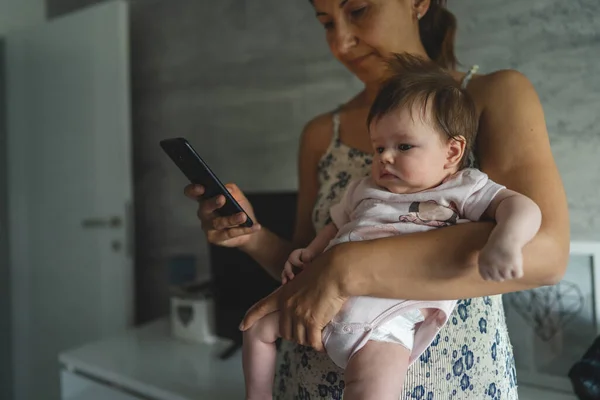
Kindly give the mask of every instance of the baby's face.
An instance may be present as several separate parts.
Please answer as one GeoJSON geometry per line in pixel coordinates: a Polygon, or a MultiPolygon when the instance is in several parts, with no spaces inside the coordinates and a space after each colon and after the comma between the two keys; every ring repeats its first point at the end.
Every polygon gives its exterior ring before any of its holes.
{"type": "Polygon", "coordinates": [[[446,140],[427,120],[428,116],[423,116],[421,108],[415,108],[411,114],[408,108],[403,108],[386,115],[371,125],[370,134],[374,152],[372,167],[372,177],[378,185],[394,193],[402,194],[419,192],[437,186],[447,177],[456,171],[456,165],[447,163],[452,152],[450,144],[451,140],[446,140]]]}

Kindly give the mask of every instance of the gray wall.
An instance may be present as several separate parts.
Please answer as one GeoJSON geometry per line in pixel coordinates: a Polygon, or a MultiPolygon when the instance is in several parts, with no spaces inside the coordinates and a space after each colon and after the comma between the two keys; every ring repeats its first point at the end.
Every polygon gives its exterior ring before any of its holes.
{"type": "Polygon", "coordinates": [[[141,313],[151,302],[150,310],[165,310],[165,269],[169,255],[187,253],[198,255],[200,275],[207,276],[206,248],[195,214],[195,204],[181,196],[185,180],[156,145],[159,139],[172,136],[186,136],[224,181],[235,181],[246,191],[296,189],[296,157],[299,134],[310,117],[334,107],[353,92],[353,78],[332,61],[308,2],[289,2],[283,7],[280,1],[243,2],[233,0],[214,2],[208,7],[197,1],[135,2],[132,8],[132,66],[136,192],[138,211],[138,251],[140,308],[141,313]]]}
{"type": "MultiPolygon", "coordinates": [[[[258,1],[138,0],[132,2],[132,68],[138,247],[138,287],[140,320],[146,320],[167,311],[166,266],[170,255],[186,253],[198,256],[200,274],[207,277],[206,248],[194,214],[194,205],[181,196],[184,180],[159,150],[157,142],[164,137],[187,136],[224,180],[237,182],[244,190],[253,191],[295,188],[297,141],[303,125],[314,115],[331,109],[354,93],[361,86],[329,56],[320,28],[307,1],[262,0],[258,1]]],[[[600,240],[597,191],[600,181],[600,162],[596,161],[600,143],[598,111],[600,107],[600,37],[596,27],[600,25],[600,3],[596,0],[529,0],[467,0],[449,2],[459,21],[459,57],[466,68],[473,63],[479,64],[483,73],[502,68],[518,68],[533,81],[544,105],[553,149],[568,193],[574,239],[600,240]]],[[[91,0],[47,0],[48,14],[52,17],[95,2],[91,0]]]]}
{"type": "Polygon", "coordinates": [[[7,207],[7,176],[6,127],[7,129],[6,116],[5,65],[4,61],[5,57],[5,43],[4,39],[0,38],[0,399],[12,399],[12,370],[11,366],[12,358],[12,341],[11,336],[12,328],[10,323],[12,319],[10,297],[10,270],[8,266],[7,207]]]}
{"type": "Polygon", "coordinates": [[[486,71],[504,68],[515,68],[527,75],[536,88],[543,104],[553,152],[562,176],[569,200],[572,234],[573,239],[600,240],[600,203],[598,199],[600,184],[600,30],[600,2],[596,0],[574,0],[570,1],[554,0],[471,0],[450,2],[459,19],[460,24],[458,41],[460,59],[466,64],[477,63],[486,71]]]}

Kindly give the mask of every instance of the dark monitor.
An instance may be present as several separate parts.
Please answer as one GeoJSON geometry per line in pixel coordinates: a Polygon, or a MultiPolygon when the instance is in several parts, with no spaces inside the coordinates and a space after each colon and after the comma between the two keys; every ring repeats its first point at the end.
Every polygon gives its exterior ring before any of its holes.
{"type": "MultiPolygon", "coordinates": [[[[214,291],[216,334],[221,337],[232,339],[237,345],[242,343],[242,334],[238,328],[239,324],[247,311],[253,304],[270,293],[281,284],[269,275],[251,258],[239,250],[210,245],[210,256],[211,272],[214,291]]],[[[258,221],[261,225],[288,240],[292,238],[295,221],[296,207],[296,192],[262,192],[264,193],[246,194],[254,209],[258,221]]]]}

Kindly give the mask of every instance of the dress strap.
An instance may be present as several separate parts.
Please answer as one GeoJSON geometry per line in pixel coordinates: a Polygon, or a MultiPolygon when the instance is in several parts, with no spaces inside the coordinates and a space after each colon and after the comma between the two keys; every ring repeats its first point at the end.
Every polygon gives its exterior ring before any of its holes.
{"type": "Polygon", "coordinates": [[[467,73],[463,79],[461,83],[461,87],[462,89],[466,89],[469,82],[474,74],[479,70],[479,66],[477,65],[473,65],[467,73]]]}
{"type": "Polygon", "coordinates": [[[339,140],[340,120],[340,112],[342,108],[342,106],[340,106],[334,110],[332,114],[333,128],[333,141],[337,141],[339,140]]]}
{"type": "MultiPolygon", "coordinates": [[[[470,81],[474,74],[478,71],[479,67],[478,65],[473,65],[469,70],[463,79],[461,83],[461,87],[462,89],[466,89],[470,81]]],[[[479,168],[478,160],[476,158],[472,148],[467,157],[468,157],[468,166],[471,168],[479,168]]]]}

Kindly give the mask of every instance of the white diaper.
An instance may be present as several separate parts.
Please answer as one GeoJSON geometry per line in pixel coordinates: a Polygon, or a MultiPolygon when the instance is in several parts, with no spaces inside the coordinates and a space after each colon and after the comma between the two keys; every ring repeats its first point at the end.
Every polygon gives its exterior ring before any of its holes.
{"type": "Polygon", "coordinates": [[[447,320],[456,302],[452,301],[419,301],[378,298],[359,296],[351,297],[323,330],[323,344],[330,358],[341,368],[346,368],[348,361],[355,354],[370,340],[400,344],[410,350],[409,364],[413,363],[425,351],[447,320]],[[429,309],[428,317],[424,318],[420,309],[429,309]]]}
{"type": "Polygon", "coordinates": [[[414,343],[415,325],[425,320],[424,319],[423,314],[417,309],[411,309],[385,323],[381,326],[373,330],[372,334],[369,339],[373,341],[393,343],[402,345],[412,351],[414,343]]]}

